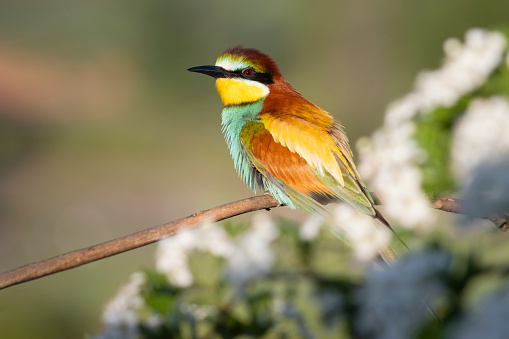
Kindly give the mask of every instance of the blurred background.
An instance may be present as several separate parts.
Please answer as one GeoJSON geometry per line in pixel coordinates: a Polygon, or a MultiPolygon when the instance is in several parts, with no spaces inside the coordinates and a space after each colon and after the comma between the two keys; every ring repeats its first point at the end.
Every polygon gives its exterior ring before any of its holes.
{"type": "MultiPolygon", "coordinates": [[[[188,67],[214,63],[224,49],[238,44],[259,49],[273,56],[288,80],[310,100],[330,112],[346,126],[352,145],[359,137],[370,134],[381,123],[386,104],[409,91],[418,71],[439,66],[443,41],[449,37],[461,37],[471,27],[495,28],[508,23],[509,2],[503,0],[447,2],[431,0],[421,2],[398,0],[388,2],[354,1],[290,1],[165,1],[161,0],[68,1],[1,1],[0,6],[0,272],[15,267],[88,246],[186,216],[191,213],[253,195],[237,177],[220,129],[221,103],[212,79],[187,72],[188,67]]],[[[154,265],[154,245],[72,270],[0,291],[0,332],[4,338],[79,338],[99,331],[102,308],[134,271],[154,265]]],[[[300,218],[301,214],[280,209],[274,212],[300,218]]]]}

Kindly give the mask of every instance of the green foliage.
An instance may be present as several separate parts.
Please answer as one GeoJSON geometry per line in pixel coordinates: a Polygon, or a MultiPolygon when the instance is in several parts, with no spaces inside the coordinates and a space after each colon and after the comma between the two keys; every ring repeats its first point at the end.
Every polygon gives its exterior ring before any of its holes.
{"type": "Polygon", "coordinates": [[[425,150],[427,158],[421,166],[423,178],[422,186],[424,191],[433,198],[442,193],[455,189],[455,182],[448,166],[450,153],[451,141],[451,130],[453,125],[454,119],[464,111],[466,101],[462,100],[460,103],[451,109],[439,108],[430,113],[419,116],[416,120],[416,125],[415,138],[421,148],[425,150]]]}
{"type": "MultiPolygon", "coordinates": [[[[322,232],[315,239],[303,240],[300,233],[300,222],[280,221],[277,226],[267,217],[258,219],[251,225],[226,222],[222,227],[208,225],[202,233],[177,234],[162,245],[164,256],[158,253],[158,265],[168,276],[148,270],[141,285],[129,286],[139,289],[139,296],[122,320],[111,324],[114,331],[130,330],[130,338],[137,335],[147,338],[342,338],[449,338],[459,328],[473,331],[471,318],[484,325],[486,330],[502,333],[508,329],[503,318],[509,311],[509,290],[506,300],[496,300],[491,306],[501,317],[493,327],[493,316],[476,315],[475,301],[480,297],[475,292],[480,283],[493,287],[493,276],[506,285],[509,266],[505,261],[494,263],[481,256],[493,250],[493,241],[481,251],[482,237],[477,234],[465,241],[476,246],[476,251],[461,246],[465,239],[457,235],[426,234],[423,227],[419,232],[420,249],[407,254],[405,248],[396,249],[401,261],[369,270],[367,265],[352,260],[351,252],[328,232],[322,232]],[[202,241],[206,237],[215,241],[202,241]]],[[[409,153],[412,164],[406,164],[411,178],[417,178],[414,162],[419,162],[424,192],[432,197],[457,191],[461,184],[451,171],[452,140],[463,133],[454,134],[457,122],[476,99],[503,95],[509,97],[509,71],[506,59],[498,63],[505,46],[499,34],[487,34],[481,30],[471,30],[464,46],[458,41],[450,41],[447,50],[448,62],[458,62],[457,68],[442,69],[431,74],[425,90],[414,92],[404,109],[395,113],[392,122],[410,118],[415,127],[414,139],[425,155],[421,160],[413,144],[401,153],[391,154],[390,160],[409,153]],[[494,44],[491,59],[478,54],[483,37],[494,44]],[[419,111],[441,102],[452,107],[437,106],[428,112],[419,111]],[[476,57],[485,62],[478,66],[476,57]],[[452,91],[444,94],[441,90],[452,91]]],[[[411,196],[398,207],[428,215],[427,205],[410,201],[411,196]],[[412,203],[423,208],[412,210],[412,203]]],[[[350,239],[354,248],[373,246],[372,232],[365,236],[350,239]]],[[[463,130],[467,136],[474,133],[485,112],[481,111],[480,118],[463,130]]],[[[403,236],[409,243],[416,242],[416,223],[403,236]]],[[[402,182],[396,195],[406,191],[416,180],[402,182]]],[[[490,137],[494,127],[503,126],[495,122],[483,131],[490,137]]],[[[403,147],[410,141],[405,133],[403,147]]],[[[404,133],[397,128],[394,133],[404,133]]]]}
{"type": "MultiPolygon", "coordinates": [[[[377,271],[358,276],[348,263],[335,260],[334,266],[328,265],[321,268],[309,264],[319,260],[326,260],[325,252],[335,251],[334,247],[328,247],[327,232],[312,241],[306,242],[299,239],[297,226],[292,222],[282,221],[278,227],[281,236],[273,243],[273,249],[282,249],[294,258],[290,260],[280,257],[272,270],[250,280],[242,286],[237,286],[223,274],[225,261],[207,260],[208,269],[217,272],[209,276],[209,281],[197,282],[186,288],[172,286],[163,274],[149,270],[145,271],[145,281],[140,290],[145,306],[139,310],[138,332],[141,337],[153,339],[166,338],[322,338],[354,337],[359,334],[359,320],[365,311],[359,296],[366,293],[366,288],[376,282],[377,271]],[[341,265],[348,269],[342,272],[341,265]],[[147,319],[158,319],[154,323],[147,319]]],[[[455,259],[447,265],[445,270],[434,273],[427,277],[442,286],[439,294],[427,295],[426,289],[418,292],[423,294],[417,301],[407,300],[418,304],[411,306],[404,304],[405,300],[399,300],[400,289],[411,289],[416,287],[403,284],[394,291],[388,290],[379,297],[394,301],[388,316],[400,309],[424,307],[423,298],[431,305],[441,321],[437,321],[429,312],[414,330],[414,338],[446,338],[451,328],[467,311],[466,305],[472,288],[478,281],[495,274],[507,274],[508,265],[492,265],[482,261],[467,252],[462,254],[448,244],[453,242],[448,239],[430,240],[421,253],[443,253],[455,259]]],[[[388,276],[399,281],[412,281],[412,273],[399,274],[396,267],[386,268],[388,276]]],[[[420,251],[403,260],[419,260],[420,251]]],[[[213,255],[205,253],[193,253],[200,257],[213,255]]],[[[199,274],[199,267],[192,274],[199,274]]],[[[379,284],[384,284],[384,277],[379,284]]]]}
{"type": "Polygon", "coordinates": [[[174,308],[175,300],[179,291],[178,289],[171,286],[168,283],[165,275],[152,271],[146,270],[145,274],[147,278],[147,282],[142,291],[142,296],[144,297],[146,305],[154,311],[161,314],[165,314],[174,308]]]}
{"type": "MultiPolygon", "coordinates": [[[[420,147],[426,152],[426,158],[420,166],[423,177],[422,186],[424,191],[432,198],[454,191],[458,187],[449,166],[451,148],[452,134],[455,122],[465,111],[472,100],[479,97],[502,96],[509,97],[509,67],[506,62],[502,62],[498,69],[495,70],[481,87],[459,99],[455,105],[449,108],[442,107],[438,107],[430,112],[418,115],[414,120],[416,124],[415,139],[420,147]]],[[[503,56],[505,61],[506,55],[503,56]]]]}

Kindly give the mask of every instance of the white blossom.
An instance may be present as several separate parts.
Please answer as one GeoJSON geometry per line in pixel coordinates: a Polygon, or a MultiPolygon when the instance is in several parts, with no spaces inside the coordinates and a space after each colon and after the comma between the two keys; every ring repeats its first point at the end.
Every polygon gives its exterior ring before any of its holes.
{"type": "Polygon", "coordinates": [[[189,266],[189,256],[195,248],[200,240],[197,236],[197,232],[193,232],[193,230],[185,230],[187,231],[182,231],[175,235],[159,242],[156,254],[156,266],[157,270],[166,275],[169,282],[174,285],[180,287],[189,287],[193,282],[193,276],[189,266]]]}
{"type": "Polygon", "coordinates": [[[140,272],[136,272],[131,275],[129,283],[121,288],[117,294],[107,305],[103,313],[103,322],[109,325],[132,325],[138,323],[138,318],[137,311],[144,305],[144,301],[140,294],[140,288],[145,282],[145,277],[143,273],[140,272]]]}
{"type": "Polygon", "coordinates": [[[198,320],[202,320],[214,315],[218,313],[217,307],[208,305],[192,304],[184,302],[180,304],[180,311],[183,313],[192,315],[194,319],[198,320]]]}
{"type": "Polygon", "coordinates": [[[189,258],[194,250],[207,251],[214,255],[227,259],[226,275],[238,288],[248,280],[256,277],[270,270],[274,261],[274,256],[269,244],[278,237],[278,232],[274,224],[267,214],[259,213],[253,217],[251,229],[234,241],[220,226],[209,224],[194,230],[181,232],[159,243],[156,258],[156,266],[159,271],[166,274],[168,279],[174,286],[187,287],[193,283],[193,276],[189,266],[189,258]]]}
{"type": "Polygon", "coordinates": [[[509,313],[509,289],[503,288],[483,300],[480,305],[460,320],[452,329],[450,337],[454,339],[476,339],[480,338],[501,339],[509,338],[509,324],[507,321],[507,316],[509,313]]]}
{"type": "Polygon", "coordinates": [[[205,223],[202,227],[197,230],[195,237],[200,239],[196,241],[196,248],[202,251],[208,252],[218,257],[227,258],[233,254],[234,248],[234,244],[231,238],[223,228],[216,224],[209,223],[205,223]]]}
{"type": "Polygon", "coordinates": [[[309,242],[315,239],[319,233],[319,232],[324,221],[323,215],[319,214],[314,214],[307,219],[299,228],[299,235],[300,239],[304,241],[309,242]]]}
{"type": "Polygon", "coordinates": [[[445,59],[443,66],[439,70],[428,72],[423,72],[418,76],[415,91],[419,100],[419,108],[426,113],[436,107],[452,107],[461,96],[475,89],[484,83],[487,78],[501,62],[506,48],[506,41],[503,35],[497,32],[490,32],[480,29],[470,29],[465,36],[465,41],[463,45],[457,40],[447,40],[444,45],[445,59]]]}
{"type": "Polygon", "coordinates": [[[379,174],[373,182],[373,187],[380,195],[383,202],[384,214],[391,220],[405,227],[410,228],[425,230],[429,229],[435,220],[435,216],[431,212],[427,198],[421,187],[422,176],[420,171],[417,167],[408,165],[402,165],[393,168],[389,171],[384,171],[379,174]]]}
{"type": "Polygon", "coordinates": [[[437,251],[427,251],[425,252],[414,252],[396,264],[383,270],[372,269],[368,274],[365,285],[358,291],[357,298],[360,309],[356,323],[357,329],[362,337],[381,339],[402,339],[411,338],[414,330],[428,321],[432,316],[426,305],[426,301],[438,296],[443,295],[447,290],[439,275],[445,273],[449,266],[450,258],[449,254],[437,251]]]}
{"type": "MultiPolygon", "coordinates": [[[[370,183],[384,205],[387,218],[395,221],[405,227],[427,229],[435,222],[435,216],[429,212],[429,204],[425,194],[422,190],[422,178],[419,165],[426,161],[426,153],[419,146],[414,139],[415,124],[413,119],[419,115],[426,114],[438,107],[451,107],[464,95],[481,86],[502,61],[506,46],[506,40],[502,34],[479,29],[471,29],[466,33],[464,44],[456,39],[449,39],[444,44],[445,59],[441,68],[419,74],[412,92],[389,105],[385,115],[384,126],[373,134],[370,139],[365,138],[358,142],[360,160],[358,168],[364,180],[370,183]]],[[[476,135],[470,134],[471,139],[476,135]]]]}
{"type": "Polygon", "coordinates": [[[393,127],[397,126],[402,123],[406,123],[416,115],[419,111],[421,109],[419,93],[413,92],[400,99],[397,100],[389,104],[385,114],[385,125],[388,127],[393,127]]]}
{"type": "Polygon", "coordinates": [[[353,248],[356,259],[362,262],[369,262],[377,256],[380,250],[384,249],[390,240],[391,234],[384,229],[378,228],[374,225],[374,220],[370,217],[363,214],[357,211],[349,205],[345,204],[338,204],[334,212],[334,220],[332,227],[342,233],[344,233],[346,238],[353,248]]]}
{"type": "Polygon", "coordinates": [[[264,274],[270,270],[274,262],[274,254],[269,244],[278,237],[279,233],[275,225],[267,213],[256,213],[252,221],[251,229],[241,236],[237,241],[234,251],[228,258],[226,275],[237,288],[240,292],[241,287],[249,280],[255,278],[264,274]]]}
{"type": "Polygon", "coordinates": [[[476,167],[492,159],[507,158],[509,154],[509,103],[504,97],[492,97],[488,98],[478,98],[471,101],[466,111],[458,120],[453,132],[453,140],[451,152],[451,165],[453,170],[459,179],[467,183],[476,167]]]}
{"type": "Polygon", "coordinates": [[[507,43],[503,35],[497,32],[491,32],[480,29],[472,29],[466,32],[464,45],[458,39],[448,39],[444,44],[445,59],[441,68],[433,71],[423,71],[418,75],[413,92],[392,104],[388,108],[385,121],[386,125],[396,125],[409,119],[420,113],[425,113],[437,107],[452,107],[461,96],[474,90],[485,82],[487,78],[501,63],[507,43]]]}
{"type": "Polygon", "coordinates": [[[140,272],[136,272],[131,275],[129,283],[122,287],[117,294],[106,306],[103,312],[102,318],[106,327],[103,332],[95,337],[97,339],[136,338],[139,333],[138,328],[139,320],[139,311],[146,304],[140,294],[140,288],[145,282],[145,275],[140,272]]]}
{"type": "Polygon", "coordinates": [[[409,228],[421,228],[425,229],[432,225],[435,219],[429,208],[429,203],[421,187],[422,177],[417,165],[425,160],[425,155],[413,138],[414,128],[413,122],[407,121],[396,126],[384,128],[375,132],[371,140],[363,139],[358,144],[361,160],[358,168],[363,178],[371,183],[370,187],[379,195],[384,207],[384,213],[388,219],[409,228]]]}
{"type": "Polygon", "coordinates": [[[207,251],[219,257],[228,258],[234,250],[234,246],[230,237],[222,228],[215,224],[207,222],[199,228],[180,232],[172,237],[160,241],[156,255],[156,266],[157,270],[165,274],[169,282],[178,287],[189,287],[193,282],[193,276],[189,266],[189,258],[194,250],[207,251]]]}

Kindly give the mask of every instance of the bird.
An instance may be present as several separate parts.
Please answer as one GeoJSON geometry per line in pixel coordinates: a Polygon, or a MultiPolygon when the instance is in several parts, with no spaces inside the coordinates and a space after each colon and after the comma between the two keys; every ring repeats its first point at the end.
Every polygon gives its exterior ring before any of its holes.
{"type": "MultiPolygon", "coordinates": [[[[356,168],[344,126],[329,113],[309,101],[295,89],[284,77],[272,58],[256,49],[238,46],[225,50],[212,65],[193,67],[187,71],[205,74],[214,78],[217,90],[224,106],[221,116],[222,129],[233,160],[235,169],[244,182],[256,193],[258,189],[269,192],[280,204],[295,209],[299,208],[310,214],[324,212],[328,204],[342,202],[347,203],[360,212],[373,218],[394,233],[393,229],[376,207],[374,201],[356,168]]],[[[390,250],[385,256],[390,257],[395,253],[390,250]]]]}

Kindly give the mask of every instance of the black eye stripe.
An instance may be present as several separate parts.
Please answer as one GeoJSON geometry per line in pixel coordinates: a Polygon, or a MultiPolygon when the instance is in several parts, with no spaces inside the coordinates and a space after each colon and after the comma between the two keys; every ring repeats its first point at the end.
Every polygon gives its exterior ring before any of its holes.
{"type": "Polygon", "coordinates": [[[256,72],[253,68],[249,68],[252,72],[252,76],[246,76],[244,73],[245,69],[234,71],[230,71],[231,77],[236,78],[241,78],[259,82],[266,85],[270,85],[274,84],[272,76],[270,73],[266,73],[256,72]]]}
{"type": "Polygon", "coordinates": [[[274,84],[274,82],[271,74],[267,73],[255,73],[249,78],[256,81],[257,81],[266,85],[270,85],[274,84]]]}

